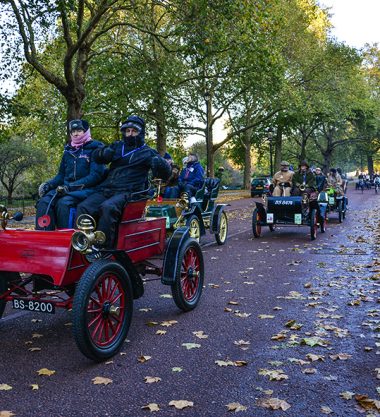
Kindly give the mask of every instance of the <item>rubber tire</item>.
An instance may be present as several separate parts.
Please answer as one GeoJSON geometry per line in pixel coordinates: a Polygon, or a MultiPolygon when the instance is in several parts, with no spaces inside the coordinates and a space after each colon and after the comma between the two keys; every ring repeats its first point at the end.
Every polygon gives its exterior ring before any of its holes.
{"type": "Polygon", "coordinates": [[[275,230],[275,226],[276,225],[272,224],[267,225],[269,226],[269,230],[272,232],[276,231],[275,230]]]}
{"type": "Polygon", "coordinates": [[[325,233],[326,231],[326,215],[324,218],[320,217],[320,229],[321,233],[325,233]]]}
{"type": "Polygon", "coordinates": [[[204,274],[204,263],[202,251],[199,243],[195,240],[190,238],[185,241],[180,248],[177,257],[177,263],[174,276],[175,280],[171,287],[172,296],[177,307],[185,312],[193,310],[197,305],[200,299],[203,290],[204,274]],[[183,292],[181,277],[182,263],[184,260],[185,256],[189,250],[194,250],[199,260],[199,270],[198,281],[194,295],[190,300],[186,299],[183,292]]]}
{"type": "Polygon", "coordinates": [[[316,209],[312,209],[310,215],[310,232],[311,240],[315,240],[317,235],[317,229],[316,225],[317,215],[317,211],[316,209]]]}
{"type": "Polygon", "coordinates": [[[259,238],[261,235],[261,225],[259,225],[257,224],[258,210],[256,207],[253,211],[252,218],[252,228],[253,234],[255,238],[259,238]]]}
{"type": "MultiPolygon", "coordinates": [[[[9,281],[18,281],[20,278],[20,274],[16,272],[10,272],[4,271],[0,272],[0,295],[9,289],[9,284],[8,286],[9,281]]],[[[0,300],[0,319],[1,319],[5,309],[7,301],[0,300]]]]}
{"type": "Polygon", "coordinates": [[[114,356],[122,347],[128,333],[132,318],[133,310],[133,293],[129,275],[122,265],[114,261],[105,259],[100,259],[89,265],[79,281],[74,295],[72,312],[73,334],[79,350],[87,357],[96,362],[101,362],[114,356]],[[101,347],[95,344],[88,331],[87,316],[87,311],[89,299],[98,280],[105,272],[110,272],[117,276],[119,283],[123,289],[125,300],[125,313],[122,322],[122,326],[116,338],[109,346],[101,347]]]}
{"type": "Polygon", "coordinates": [[[342,223],[343,221],[343,204],[342,200],[339,200],[337,209],[338,211],[338,217],[339,223],[342,223]]]}
{"type": "Polygon", "coordinates": [[[227,240],[228,234],[228,221],[227,216],[224,210],[222,210],[220,214],[220,220],[218,228],[218,233],[215,234],[215,239],[218,245],[224,245],[227,240]],[[226,230],[225,229],[225,234],[224,238],[222,237],[221,236],[220,229],[221,231],[222,222],[225,222],[225,226],[226,230]]]}
{"type": "Polygon", "coordinates": [[[201,234],[200,223],[199,219],[196,215],[192,214],[186,221],[186,226],[189,227],[189,231],[190,237],[194,239],[199,243],[200,241],[201,234]],[[195,227],[197,227],[197,237],[196,234],[192,235],[195,230],[195,227]],[[193,226],[190,225],[193,224],[193,226]]]}

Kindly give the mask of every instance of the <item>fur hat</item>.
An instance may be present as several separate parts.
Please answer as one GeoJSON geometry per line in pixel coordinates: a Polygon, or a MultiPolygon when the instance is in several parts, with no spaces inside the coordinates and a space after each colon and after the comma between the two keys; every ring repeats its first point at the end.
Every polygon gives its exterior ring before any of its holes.
{"type": "Polygon", "coordinates": [[[80,119],[74,119],[76,120],[71,120],[69,123],[69,130],[70,132],[74,130],[83,130],[84,132],[88,130],[89,128],[89,124],[86,120],[80,119]]]}
{"type": "Polygon", "coordinates": [[[140,133],[145,133],[145,123],[144,119],[138,116],[136,116],[132,115],[127,118],[127,120],[123,122],[120,131],[122,131],[128,128],[132,128],[137,130],[139,134],[140,133]]]}

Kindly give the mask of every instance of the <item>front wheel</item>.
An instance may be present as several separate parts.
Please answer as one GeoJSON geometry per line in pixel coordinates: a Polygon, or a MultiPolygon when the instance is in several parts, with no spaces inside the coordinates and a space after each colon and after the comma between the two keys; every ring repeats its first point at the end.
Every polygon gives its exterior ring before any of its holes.
{"type": "Polygon", "coordinates": [[[202,293],[204,278],[204,264],[202,252],[199,243],[193,239],[189,239],[184,242],[178,253],[177,265],[175,271],[175,281],[171,286],[172,296],[177,307],[184,311],[190,311],[196,307],[200,299],[202,293]]]}
{"type": "MultiPolygon", "coordinates": [[[[16,272],[9,272],[3,271],[1,272],[0,273],[0,295],[6,292],[9,288],[9,283],[13,283],[11,282],[18,283],[20,280],[20,274],[16,272]]],[[[0,320],[4,312],[6,305],[7,302],[3,300],[0,300],[0,320]]]]}
{"type": "Polygon", "coordinates": [[[226,242],[228,233],[228,223],[227,216],[225,212],[226,211],[222,211],[220,216],[220,220],[219,224],[218,231],[215,235],[215,238],[218,245],[222,245],[226,242]]]}
{"type": "Polygon", "coordinates": [[[186,221],[186,226],[189,227],[189,231],[190,237],[194,239],[199,243],[200,241],[201,232],[200,229],[200,223],[198,217],[195,215],[191,215],[186,221]]]}
{"type": "Polygon", "coordinates": [[[339,223],[342,223],[343,219],[343,203],[341,199],[338,204],[338,217],[339,223]]]}
{"type": "Polygon", "coordinates": [[[73,320],[73,333],[79,349],[87,358],[100,362],[113,357],[121,348],[127,335],[131,321],[133,309],[133,294],[130,279],[126,270],[118,263],[110,260],[100,259],[91,264],[83,274],[78,284],[74,295],[72,312],[73,320]]]}
{"type": "Polygon", "coordinates": [[[258,223],[262,220],[261,217],[261,216],[257,208],[256,207],[253,211],[252,218],[252,228],[253,234],[255,238],[259,238],[261,235],[261,224],[258,223]]]}
{"type": "Polygon", "coordinates": [[[312,209],[310,215],[310,226],[311,236],[311,240],[315,240],[317,236],[318,224],[317,220],[318,214],[316,209],[312,209]]]}

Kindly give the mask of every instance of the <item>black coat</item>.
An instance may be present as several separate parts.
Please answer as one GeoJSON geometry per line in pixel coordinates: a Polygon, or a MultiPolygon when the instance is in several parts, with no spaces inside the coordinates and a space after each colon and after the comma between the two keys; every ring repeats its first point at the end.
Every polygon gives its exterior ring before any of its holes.
{"type": "Polygon", "coordinates": [[[75,196],[78,198],[84,199],[94,191],[93,187],[94,187],[104,178],[105,166],[94,161],[93,156],[93,152],[103,146],[105,146],[100,142],[94,140],[85,144],[81,147],[77,149],[67,145],[65,146],[58,173],[55,177],[47,182],[51,189],[55,189],[57,186],[62,185],[68,186],[75,196]]]}
{"type": "Polygon", "coordinates": [[[110,165],[107,177],[97,188],[97,190],[113,193],[134,192],[144,190],[148,188],[148,172],[152,169],[154,176],[166,180],[170,175],[170,165],[159,155],[157,151],[151,148],[143,141],[138,142],[133,146],[128,146],[126,142],[123,140],[115,142],[110,146],[96,152],[94,156],[95,160],[102,163],[110,162],[110,165]]]}

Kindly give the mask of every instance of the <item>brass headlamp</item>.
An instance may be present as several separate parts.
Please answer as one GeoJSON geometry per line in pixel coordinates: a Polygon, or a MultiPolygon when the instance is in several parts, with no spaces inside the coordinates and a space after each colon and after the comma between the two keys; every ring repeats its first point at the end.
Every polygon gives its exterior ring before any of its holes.
{"type": "Polygon", "coordinates": [[[304,183],[300,184],[299,188],[301,192],[305,191],[306,187],[306,185],[307,184],[304,183]]]}
{"type": "Polygon", "coordinates": [[[96,223],[93,217],[87,214],[83,214],[78,217],[76,224],[78,230],[73,235],[71,239],[71,243],[74,249],[82,253],[87,254],[92,253],[92,245],[103,245],[106,239],[105,234],[101,231],[96,231],[96,223]]]}

